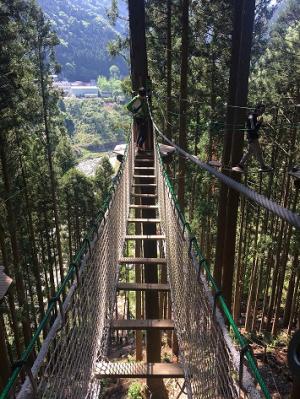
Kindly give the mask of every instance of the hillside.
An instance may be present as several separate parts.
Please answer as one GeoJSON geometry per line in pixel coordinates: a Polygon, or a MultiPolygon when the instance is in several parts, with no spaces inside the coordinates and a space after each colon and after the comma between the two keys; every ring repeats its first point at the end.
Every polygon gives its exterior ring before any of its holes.
{"type": "MultiPolygon", "coordinates": [[[[115,28],[110,25],[106,15],[106,11],[110,4],[110,0],[38,0],[41,7],[52,22],[53,27],[61,41],[61,45],[58,46],[56,50],[57,58],[62,67],[62,77],[72,81],[78,80],[87,81],[91,79],[96,79],[100,75],[104,75],[109,76],[109,68],[112,64],[116,64],[120,69],[122,75],[127,75],[128,67],[123,59],[119,57],[112,60],[106,49],[107,43],[113,39],[119,34],[122,34],[126,28],[125,23],[119,23],[115,28]]],[[[126,13],[124,6],[122,12],[126,13]]]]}
{"type": "Polygon", "coordinates": [[[83,147],[95,152],[110,150],[117,144],[125,141],[126,134],[130,129],[130,118],[129,113],[125,110],[124,106],[113,103],[103,103],[101,99],[93,99],[82,100],[78,99],[65,99],[62,108],[66,113],[67,119],[73,123],[67,125],[69,135],[73,136],[74,143],[82,148],[83,147]]]}

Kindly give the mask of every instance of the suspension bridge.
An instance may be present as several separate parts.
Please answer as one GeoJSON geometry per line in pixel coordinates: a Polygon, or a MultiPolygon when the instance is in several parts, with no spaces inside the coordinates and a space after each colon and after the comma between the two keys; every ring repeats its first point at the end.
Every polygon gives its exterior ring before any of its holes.
{"type": "MultiPolygon", "coordinates": [[[[15,397],[19,399],[30,398],[79,398],[94,399],[100,397],[105,378],[147,378],[156,379],[173,378],[182,380],[189,398],[250,398],[271,397],[261,376],[248,343],[240,333],[210,272],[209,265],[200,250],[199,245],[181,211],[161,156],[158,138],[161,133],[154,123],[157,134],[154,140],[154,148],[152,152],[136,153],[133,139],[129,140],[122,162],[110,193],[69,268],[68,272],[57,293],[50,301],[46,314],[21,359],[15,363],[10,379],[1,395],[1,399],[15,397]],[[149,334],[155,332],[160,338],[162,332],[175,330],[178,341],[179,351],[178,362],[171,363],[161,362],[129,362],[109,358],[114,330],[145,331],[146,341],[149,334]],[[159,301],[167,294],[171,299],[172,310],[167,315],[146,309],[145,317],[134,319],[118,318],[118,292],[143,292],[146,298],[153,296],[159,301]],[[122,270],[127,267],[140,268],[144,277],[136,281],[125,282],[121,280],[122,270]],[[44,331],[48,331],[39,351],[36,343],[44,331]],[[161,277],[167,272],[167,282],[161,277]],[[229,325],[233,334],[227,333],[229,325]]],[[[295,225],[299,224],[299,217],[269,203],[261,196],[247,190],[243,195],[254,195],[257,202],[263,206],[268,206],[295,225]]],[[[239,184],[205,164],[200,165],[232,185],[239,184]]]]}

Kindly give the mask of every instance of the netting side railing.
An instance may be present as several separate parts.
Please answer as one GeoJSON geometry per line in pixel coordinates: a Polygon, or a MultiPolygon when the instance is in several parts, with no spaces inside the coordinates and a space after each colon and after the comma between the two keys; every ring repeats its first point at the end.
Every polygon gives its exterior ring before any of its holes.
{"type": "Polygon", "coordinates": [[[113,312],[118,271],[117,267],[118,261],[123,249],[124,237],[126,230],[126,220],[130,198],[130,191],[133,167],[133,146],[131,141],[127,146],[126,152],[110,193],[90,230],[84,239],[81,247],[70,266],[67,274],[57,293],[50,301],[45,317],[41,322],[28,347],[23,354],[21,359],[16,363],[12,374],[4,390],[0,395],[0,399],[12,398],[17,397],[18,399],[31,398],[81,399],[94,396],[89,393],[97,389],[97,383],[93,382],[92,375],[96,360],[101,355],[105,356],[108,344],[109,332],[109,327],[113,312]],[[38,339],[42,340],[42,333],[47,328],[48,333],[36,358],[32,367],[28,366],[33,354],[37,352],[37,343],[38,339]],[[25,381],[21,386],[21,375],[27,374],[25,381]]]}
{"type": "Polygon", "coordinates": [[[177,202],[173,187],[164,168],[160,157],[158,143],[156,143],[156,162],[158,194],[162,224],[166,237],[166,249],[169,267],[168,271],[172,300],[172,306],[182,362],[188,384],[189,396],[195,398],[236,398],[240,397],[259,398],[262,392],[267,399],[271,397],[261,377],[250,349],[235,324],[223,298],[210,272],[208,264],[202,255],[196,239],[192,234],[190,227],[183,215],[177,202]],[[241,349],[240,354],[236,349],[229,335],[222,316],[216,304],[218,304],[229,323],[232,329],[234,338],[241,349]],[[247,365],[260,386],[260,390],[256,389],[254,382],[247,369],[243,367],[244,358],[247,359],[247,365]]]}

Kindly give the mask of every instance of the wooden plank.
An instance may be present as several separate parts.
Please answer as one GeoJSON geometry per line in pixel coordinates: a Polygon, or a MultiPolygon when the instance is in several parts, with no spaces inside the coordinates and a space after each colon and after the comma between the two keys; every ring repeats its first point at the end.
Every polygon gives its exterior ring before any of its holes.
{"type": "Polygon", "coordinates": [[[124,258],[120,258],[118,262],[120,264],[166,264],[167,262],[166,258],[140,258],[126,257],[122,257],[124,258]]]}
{"type": "Polygon", "coordinates": [[[156,219],[148,218],[150,219],[144,218],[129,218],[127,219],[128,223],[160,223],[161,221],[161,219],[156,219]]]}
{"type": "Polygon", "coordinates": [[[136,193],[131,193],[131,195],[135,197],[148,198],[157,198],[157,194],[148,194],[146,193],[147,194],[142,193],[144,194],[136,193]]]}
{"type": "Polygon", "coordinates": [[[155,167],[143,166],[135,166],[134,169],[137,170],[155,170],[155,167]]]}
{"type": "Polygon", "coordinates": [[[170,287],[169,284],[163,284],[143,283],[118,283],[117,286],[117,290],[130,291],[170,291],[170,287]]]}
{"type": "Polygon", "coordinates": [[[114,363],[110,362],[102,362],[97,364],[94,373],[94,377],[97,378],[111,377],[114,378],[145,378],[149,377],[158,378],[184,378],[184,374],[182,366],[180,364],[164,363],[150,363],[146,364],[142,363],[138,363],[118,362],[114,363]]]}
{"type": "Polygon", "coordinates": [[[132,184],[132,187],[155,187],[158,185],[155,183],[147,183],[143,184],[132,184]]]}
{"type": "Polygon", "coordinates": [[[125,240],[164,240],[166,238],[165,235],[126,235],[125,238],[125,240]]]}
{"type": "Polygon", "coordinates": [[[142,205],[134,204],[130,204],[129,206],[130,208],[139,209],[157,209],[160,207],[157,205],[142,205]]]}
{"type": "Polygon", "coordinates": [[[153,179],[157,177],[154,175],[133,175],[134,178],[152,178],[153,179]]]}
{"type": "Polygon", "coordinates": [[[125,319],[121,319],[119,320],[112,320],[111,324],[111,328],[115,329],[116,330],[158,330],[156,329],[163,330],[173,330],[174,328],[174,322],[173,320],[165,319],[150,319],[146,320],[132,319],[129,320],[125,319]]]}
{"type": "Polygon", "coordinates": [[[148,158],[137,158],[136,157],[135,162],[145,162],[149,163],[149,162],[153,163],[154,161],[154,159],[148,158]]]}

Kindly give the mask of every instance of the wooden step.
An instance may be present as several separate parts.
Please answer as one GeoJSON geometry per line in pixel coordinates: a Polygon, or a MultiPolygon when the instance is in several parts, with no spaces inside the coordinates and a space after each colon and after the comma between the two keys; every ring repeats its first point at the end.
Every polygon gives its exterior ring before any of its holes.
{"type": "Polygon", "coordinates": [[[120,258],[118,262],[120,264],[166,264],[167,262],[166,258],[140,258],[126,257],[122,257],[124,258],[120,258]]]}
{"type": "Polygon", "coordinates": [[[135,159],[142,159],[149,158],[154,159],[154,155],[153,152],[140,152],[139,154],[138,152],[135,156],[135,159]]]}
{"type": "Polygon", "coordinates": [[[118,378],[145,378],[149,377],[156,378],[184,378],[184,372],[182,366],[178,364],[166,363],[153,363],[143,364],[145,363],[111,362],[100,362],[102,363],[97,363],[94,372],[94,378],[103,378],[107,377],[118,378]]]}
{"type": "Polygon", "coordinates": [[[155,170],[155,168],[153,167],[145,166],[141,166],[143,167],[139,166],[138,167],[136,166],[133,168],[136,170],[155,170]]]}
{"type": "Polygon", "coordinates": [[[157,198],[157,194],[152,194],[148,193],[150,194],[144,193],[143,194],[137,193],[131,193],[131,195],[135,197],[148,198],[157,198]]]}
{"type": "Polygon", "coordinates": [[[112,320],[111,324],[111,328],[117,330],[153,330],[157,329],[162,330],[173,330],[174,328],[174,322],[173,320],[165,319],[155,319],[141,320],[135,319],[129,320],[125,319],[122,319],[118,320],[112,320]]]}
{"type": "Polygon", "coordinates": [[[127,291],[170,291],[170,287],[169,284],[162,284],[142,283],[118,283],[117,286],[117,290],[122,291],[120,290],[127,291]]]}
{"type": "Polygon", "coordinates": [[[135,162],[144,162],[151,163],[149,162],[153,163],[154,161],[154,159],[148,158],[135,158],[135,162]]]}
{"type": "Polygon", "coordinates": [[[158,185],[155,183],[147,183],[143,184],[144,183],[140,184],[132,184],[132,187],[155,187],[158,185]]]}
{"type": "Polygon", "coordinates": [[[154,219],[148,218],[149,219],[145,218],[128,218],[127,221],[129,223],[160,223],[161,221],[161,219],[157,219],[153,218],[154,219]]]}
{"type": "Polygon", "coordinates": [[[134,204],[130,204],[129,207],[135,209],[157,209],[160,207],[157,205],[144,205],[134,204]]]}
{"type": "Polygon", "coordinates": [[[125,238],[125,240],[165,240],[165,235],[126,235],[125,238]]]}
{"type": "Polygon", "coordinates": [[[133,175],[134,178],[152,178],[153,179],[157,177],[154,175],[133,175]]]}

